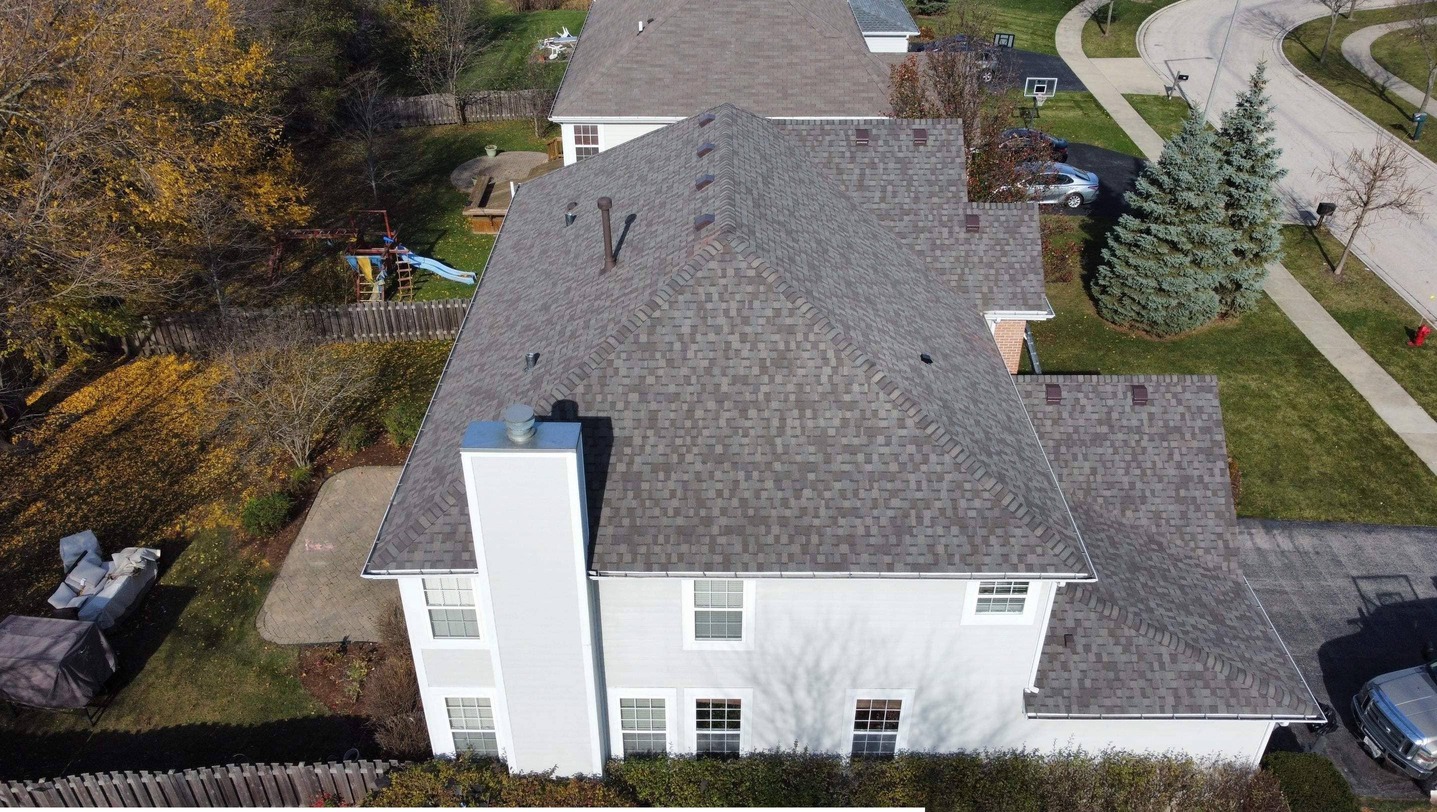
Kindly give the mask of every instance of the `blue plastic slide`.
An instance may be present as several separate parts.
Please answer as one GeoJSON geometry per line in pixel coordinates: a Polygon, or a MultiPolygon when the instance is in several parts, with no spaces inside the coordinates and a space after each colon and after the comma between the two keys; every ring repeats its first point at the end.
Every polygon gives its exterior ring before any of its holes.
{"type": "Polygon", "coordinates": [[[405,255],[410,264],[449,280],[465,284],[472,285],[476,283],[476,274],[471,272],[456,270],[439,261],[410,252],[405,255]]]}

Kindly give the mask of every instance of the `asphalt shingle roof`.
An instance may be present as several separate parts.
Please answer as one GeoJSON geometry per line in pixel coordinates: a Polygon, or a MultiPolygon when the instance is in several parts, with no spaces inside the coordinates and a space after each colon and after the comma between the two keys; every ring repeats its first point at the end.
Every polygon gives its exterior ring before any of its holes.
{"type": "Polygon", "coordinates": [[[1317,718],[1315,701],[1239,569],[1233,545],[1236,531],[1216,378],[1176,376],[1025,376],[1015,379],[1073,509],[1096,568],[1097,583],[1069,583],[1056,597],[1036,681],[1038,693],[1025,697],[1029,714],[1059,716],[1238,715],[1317,718]],[[1133,404],[1132,385],[1147,386],[1148,405],[1133,404]],[[1061,403],[1048,404],[1047,385],[1061,386],[1061,403]]]}
{"type": "Polygon", "coordinates": [[[591,517],[591,568],[603,572],[820,572],[1072,574],[1091,571],[1069,511],[985,323],[971,301],[950,289],[870,213],[800,152],[774,122],[722,105],[709,123],[695,117],[528,183],[515,198],[366,568],[371,573],[474,569],[473,550],[459,470],[459,441],[470,420],[496,420],[505,404],[527,401],[540,412],[583,421],[591,517]],[[620,247],[618,268],[604,274],[595,199],[610,195],[620,247]],[[526,352],[542,354],[534,372],[523,372],[526,352]],[[566,227],[563,214],[572,200],[579,217],[566,227]],[[696,229],[695,218],[706,213],[714,222],[696,229]],[[710,173],[714,179],[698,190],[694,180],[710,173]]]}
{"type": "Polygon", "coordinates": [[[967,201],[966,153],[961,120],[929,119],[866,121],[854,120],[787,120],[776,122],[810,160],[843,186],[851,198],[862,205],[953,287],[977,301],[982,311],[1052,313],[1044,289],[1037,203],[976,203],[967,201]],[[860,144],[854,134],[860,128],[868,131],[868,144],[860,144]],[[968,214],[978,215],[978,231],[967,229],[968,214]],[[915,129],[922,131],[927,143],[915,144],[915,129]]]}
{"type": "Polygon", "coordinates": [[[732,103],[764,116],[885,116],[888,111],[888,68],[904,54],[870,54],[847,3],[837,0],[601,0],[592,5],[551,113],[551,118],[686,117],[722,103],[732,103]]]}
{"type": "Polygon", "coordinates": [[[848,4],[861,31],[866,34],[900,33],[917,35],[919,32],[918,26],[901,0],[848,0],[848,4]]]}

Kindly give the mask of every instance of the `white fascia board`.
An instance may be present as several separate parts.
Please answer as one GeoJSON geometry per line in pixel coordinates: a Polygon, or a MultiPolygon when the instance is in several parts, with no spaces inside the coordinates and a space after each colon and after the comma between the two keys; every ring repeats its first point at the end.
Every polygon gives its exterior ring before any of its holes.
{"type": "Polygon", "coordinates": [[[682,121],[686,117],[676,116],[561,116],[559,117],[551,117],[551,121],[558,124],[599,124],[612,123],[635,124],[670,124],[682,121]]]}
{"type": "Polygon", "coordinates": [[[461,575],[474,576],[478,575],[478,570],[474,569],[416,569],[412,570],[391,570],[372,572],[362,572],[361,576],[367,579],[378,580],[390,580],[407,577],[424,576],[440,576],[461,575]]]}
{"type": "Polygon", "coordinates": [[[984,311],[983,315],[990,322],[1007,321],[1011,320],[1038,321],[1048,320],[1054,318],[1056,314],[1050,309],[1046,311],[1038,311],[994,310],[984,311]]]}
{"type": "Polygon", "coordinates": [[[740,579],[770,579],[789,578],[793,579],[898,580],[1003,580],[1052,581],[1082,583],[1095,583],[1097,579],[1090,573],[885,573],[859,572],[740,572],[734,571],[714,572],[654,571],[601,571],[595,570],[588,573],[591,579],[662,578],[707,579],[713,578],[740,579]]]}
{"type": "Polygon", "coordinates": [[[910,31],[864,31],[861,33],[865,36],[918,36],[921,32],[914,30],[910,31]]]}
{"type": "Polygon", "coordinates": [[[1315,721],[1324,717],[1274,714],[1122,714],[1033,713],[1025,713],[1026,718],[1034,719],[1081,720],[1143,720],[1234,721],[1277,721],[1298,722],[1315,721]]]}

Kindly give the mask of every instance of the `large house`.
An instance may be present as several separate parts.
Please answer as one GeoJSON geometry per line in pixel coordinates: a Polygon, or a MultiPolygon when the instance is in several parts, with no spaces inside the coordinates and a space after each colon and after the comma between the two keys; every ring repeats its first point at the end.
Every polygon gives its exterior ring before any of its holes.
{"type": "Polygon", "coordinates": [[[549,118],[561,126],[565,163],[572,163],[722,103],[730,103],[772,118],[849,118],[880,119],[888,114],[889,66],[901,60],[919,29],[901,0],[783,0],[596,0],[591,7],[549,118]]]}
{"type": "Polygon", "coordinates": [[[1023,273],[1003,263],[1036,263],[1027,242],[1005,243],[1000,223],[1029,213],[977,206],[955,219],[903,193],[925,150],[952,156],[957,127],[936,122],[773,121],[726,104],[526,184],[514,200],[363,574],[398,580],[433,751],[495,753],[520,770],[597,773],[608,759],[655,752],[726,754],[795,747],[862,755],[989,748],[1170,750],[1256,761],[1275,726],[1322,719],[1315,700],[1239,569],[1233,552],[1235,521],[1216,383],[1211,377],[1012,376],[982,314],[1023,273]]]}

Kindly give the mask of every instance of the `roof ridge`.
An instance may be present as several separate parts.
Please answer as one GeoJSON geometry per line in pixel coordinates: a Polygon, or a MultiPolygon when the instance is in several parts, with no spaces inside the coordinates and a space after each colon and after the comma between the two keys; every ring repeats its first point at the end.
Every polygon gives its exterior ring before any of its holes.
{"type": "Polygon", "coordinates": [[[1063,540],[1060,533],[1035,512],[1029,510],[1022,496],[989,471],[983,460],[966,448],[962,442],[952,435],[850,338],[828,318],[759,253],[749,250],[750,242],[746,235],[736,234],[728,241],[734,251],[749,257],[753,266],[775,290],[856,366],[902,411],[914,420],[918,430],[929,435],[942,451],[959,463],[960,469],[971,476],[977,486],[986,492],[1046,544],[1074,572],[1090,571],[1092,567],[1087,556],[1063,540]]]}
{"type": "Polygon", "coordinates": [[[1150,621],[1137,610],[1117,603],[1100,595],[1096,589],[1087,584],[1077,583],[1074,598],[1109,619],[1163,647],[1180,654],[1198,663],[1206,669],[1245,687],[1256,688],[1262,696],[1275,700],[1290,708],[1297,706],[1303,699],[1274,677],[1200,645],[1161,624],[1150,621]]]}

